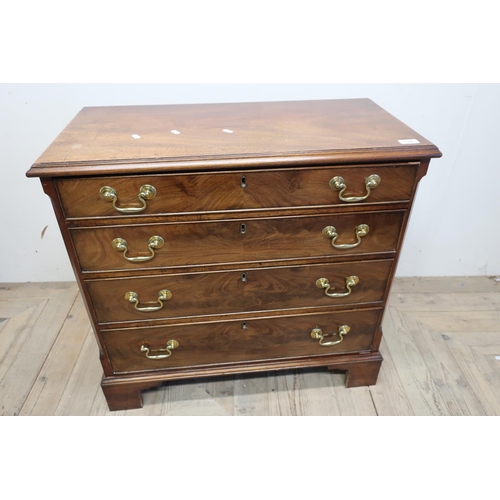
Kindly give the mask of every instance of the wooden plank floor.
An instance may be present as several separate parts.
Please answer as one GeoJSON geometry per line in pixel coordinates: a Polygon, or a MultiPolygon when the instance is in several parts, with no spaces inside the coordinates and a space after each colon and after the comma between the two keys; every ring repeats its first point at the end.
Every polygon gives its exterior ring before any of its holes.
{"type": "Polygon", "coordinates": [[[395,280],[383,324],[384,338],[381,348],[384,359],[377,386],[345,389],[343,374],[333,374],[324,369],[278,372],[174,382],[143,393],[144,408],[137,410],[109,412],[99,384],[102,374],[97,347],[76,283],[33,283],[0,285],[0,415],[219,415],[223,416],[300,415],[500,415],[500,282],[484,277],[469,278],[409,278],[395,280]]]}

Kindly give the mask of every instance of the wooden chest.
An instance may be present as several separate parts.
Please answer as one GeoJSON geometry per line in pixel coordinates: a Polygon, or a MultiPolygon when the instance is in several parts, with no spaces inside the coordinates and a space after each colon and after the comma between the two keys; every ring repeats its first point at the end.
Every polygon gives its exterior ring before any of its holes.
{"type": "Polygon", "coordinates": [[[434,145],[367,99],[225,104],[84,108],[47,149],[26,175],[40,178],[45,192],[50,196],[70,258],[95,331],[104,373],[102,387],[111,410],[142,407],[141,391],[173,379],[318,366],[347,371],[347,387],[375,384],[382,360],[379,350],[382,318],[418,182],[426,172],[430,159],[442,156],[434,145]]]}

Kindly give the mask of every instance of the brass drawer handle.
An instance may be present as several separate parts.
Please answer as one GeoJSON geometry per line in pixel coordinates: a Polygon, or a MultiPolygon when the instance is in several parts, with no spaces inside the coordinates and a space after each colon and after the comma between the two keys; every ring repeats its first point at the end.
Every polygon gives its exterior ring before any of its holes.
{"type": "Polygon", "coordinates": [[[358,246],[361,242],[361,238],[365,236],[369,233],[370,227],[366,224],[361,224],[355,227],[355,233],[357,238],[357,242],[352,244],[336,244],[335,242],[338,237],[338,234],[336,228],[332,226],[328,226],[323,229],[322,233],[324,237],[332,239],[332,246],[338,249],[350,249],[358,246]]]}
{"type": "Polygon", "coordinates": [[[335,293],[329,293],[329,290],[332,289],[328,279],[324,278],[321,278],[316,281],[316,287],[325,289],[325,295],[335,298],[340,297],[345,297],[351,294],[352,291],[351,288],[359,283],[359,278],[356,276],[350,276],[346,278],[346,284],[347,292],[335,293]]]}
{"type": "Polygon", "coordinates": [[[170,357],[172,353],[171,351],[179,347],[179,342],[175,340],[169,340],[166,345],[166,348],[160,349],[150,350],[148,344],[141,345],[141,352],[145,352],[146,357],[150,359],[164,359],[170,357]],[[166,353],[164,354],[158,354],[150,355],[151,352],[166,353]]]}
{"type": "Polygon", "coordinates": [[[117,200],[117,194],[115,189],[108,186],[104,186],[100,189],[99,194],[100,198],[113,204],[113,208],[118,212],[127,214],[132,213],[137,213],[143,211],[146,207],[146,200],[151,200],[156,196],[157,192],[154,186],[146,184],[146,185],[141,186],[138,196],[138,198],[142,205],[141,207],[127,207],[121,208],[116,206],[117,200]]]}
{"type": "Polygon", "coordinates": [[[344,192],[346,191],[347,187],[344,180],[341,176],[336,176],[331,179],[329,183],[330,186],[333,190],[340,191],[339,195],[339,199],[346,202],[357,202],[362,201],[368,198],[372,189],[375,189],[381,182],[381,178],[377,174],[373,174],[365,179],[365,186],[367,191],[366,195],[359,197],[343,197],[344,192]]]}
{"type": "Polygon", "coordinates": [[[323,346],[330,346],[338,344],[343,341],[343,337],[349,333],[350,329],[349,325],[343,325],[338,328],[337,334],[340,338],[340,340],[335,341],[323,342],[324,338],[332,335],[328,334],[324,334],[320,328],[315,328],[311,330],[310,335],[313,339],[319,340],[319,344],[323,346]]]}
{"type": "Polygon", "coordinates": [[[142,312],[153,312],[162,309],[163,305],[163,301],[169,300],[172,296],[172,293],[168,290],[165,289],[158,292],[158,306],[153,306],[139,307],[139,298],[137,293],[132,291],[125,293],[124,299],[134,304],[135,309],[142,312]]]}
{"type": "Polygon", "coordinates": [[[149,239],[148,248],[151,255],[144,256],[128,257],[127,254],[128,249],[126,240],[122,238],[115,238],[111,243],[113,248],[119,252],[123,252],[123,256],[127,261],[136,263],[139,262],[143,262],[151,260],[155,255],[154,250],[163,247],[165,241],[159,236],[153,236],[149,239]]]}

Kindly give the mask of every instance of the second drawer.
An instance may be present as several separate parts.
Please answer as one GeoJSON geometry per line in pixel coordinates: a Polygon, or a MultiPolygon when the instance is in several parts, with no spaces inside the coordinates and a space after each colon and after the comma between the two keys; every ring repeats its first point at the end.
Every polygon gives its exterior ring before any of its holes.
{"type": "Polygon", "coordinates": [[[382,301],[392,266],[393,260],[372,260],[372,261],[271,268],[147,277],[95,280],[89,280],[85,282],[95,309],[98,321],[102,324],[132,321],[146,321],[186,317],[313,307],[350,306],[361,303],[374,303],[382,301]]]}
{"type": "Polygon", "coordinates": [[[395,252],[406,211],[365,212],[307,217],[303,216],[231,220],[102,227],[72,229],[71,233],[82,271],[100,271],[176,267],[244,262],[258,262],[291,259],[325,257],[336,257],[369,253],[395,252]]]}

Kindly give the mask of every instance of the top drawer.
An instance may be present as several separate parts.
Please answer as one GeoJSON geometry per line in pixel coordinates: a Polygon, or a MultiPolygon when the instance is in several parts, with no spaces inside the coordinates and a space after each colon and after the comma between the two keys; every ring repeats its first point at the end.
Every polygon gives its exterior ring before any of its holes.
{"type": "Polygon", "coordinates": [[[341,167],[278,169],[259,171],[248,171],[182,174],[167,174],[143,176],[122,176],[57,180],[56,185],[67,218],[126,217],[137,217],[149,215],[246,210],[369,204],[410,201],[418,163],[400,164],[372,165],[341,167]]]}

